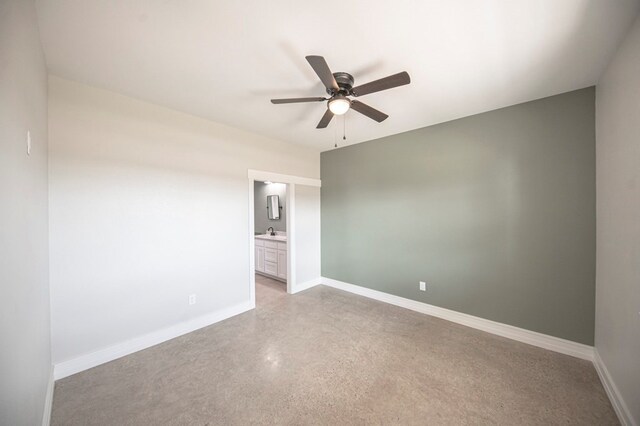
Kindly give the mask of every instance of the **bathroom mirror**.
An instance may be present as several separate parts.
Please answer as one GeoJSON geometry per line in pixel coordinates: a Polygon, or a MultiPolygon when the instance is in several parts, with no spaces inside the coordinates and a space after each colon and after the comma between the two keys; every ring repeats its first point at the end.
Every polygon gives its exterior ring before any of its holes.
{"type": "Polygon", "coordinates": [[[267,195],[267,201],[268,219],[273,220],[280,220],[280,214],[279,195],[267,195]]]}

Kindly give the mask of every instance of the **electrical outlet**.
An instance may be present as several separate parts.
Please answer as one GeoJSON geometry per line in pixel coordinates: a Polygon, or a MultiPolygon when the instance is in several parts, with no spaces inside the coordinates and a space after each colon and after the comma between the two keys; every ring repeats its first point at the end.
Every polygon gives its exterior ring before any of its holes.
{"type": "Polygon", "coordinates": [[[189,305],[193,305],[196,304],[196,294],[193,294],[189,295],[189,305]]]}
{"type": "Polygon", "coordinates": [[[426,291],[426,282],[422,281],[420,281],[419,284],[419,289],[422,291],[426,291]]]}

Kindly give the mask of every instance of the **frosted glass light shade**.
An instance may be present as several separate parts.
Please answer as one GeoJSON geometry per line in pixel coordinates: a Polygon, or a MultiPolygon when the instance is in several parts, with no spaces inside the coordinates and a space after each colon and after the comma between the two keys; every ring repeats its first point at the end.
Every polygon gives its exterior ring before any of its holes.
{"type": "Polygon", "coordinates": [[[343,115],[349,110],[350,106],[350,101],[345,98],[340,97],[330,100],[328,106],[330,111],[335,115],[343,115]]]}

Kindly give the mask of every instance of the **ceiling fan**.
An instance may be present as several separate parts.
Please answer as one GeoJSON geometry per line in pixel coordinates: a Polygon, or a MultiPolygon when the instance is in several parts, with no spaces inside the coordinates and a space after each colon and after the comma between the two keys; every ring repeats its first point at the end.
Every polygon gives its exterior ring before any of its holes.
{"type": "Polygon", "coordinates": [[[324,58],[320,56],[306,56],[307,60],[325,86],[329,97],[316,97],[277,99],[270,100],[274,104],[279,104],[328,101],[326,111],[316,128],[326,128],[332,119],[334,115],[344,115],[350,108],[378,122],[384,121],[389,116],[357,100],[348,98],[349,96],[357,97],[405,85],[410,83],[410,75],[406,72],[402,72],[358,86],[353,87],[354,79],[349,73],[343,72],[332,73],[324,58]]]}

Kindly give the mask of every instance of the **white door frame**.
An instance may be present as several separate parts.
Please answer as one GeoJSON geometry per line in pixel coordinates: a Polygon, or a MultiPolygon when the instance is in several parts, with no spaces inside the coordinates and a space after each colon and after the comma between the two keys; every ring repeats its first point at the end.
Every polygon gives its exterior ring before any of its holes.
{"type": "Polygon", "coordinates": [[[322,187],[320,179],[309,178],[282,174],[272,172],[248,169],[249,209],[249,267],[250,275],[249,279],[250,291],[250,298],[255,308],[255,240],[254,236],[255,232],[254,185],[254,181],[268,181],[286,184],[286,211],[287,245],[287,293],[292,294],[296,284],[295,237],[295,184],[318,187],[322,187]]]}

